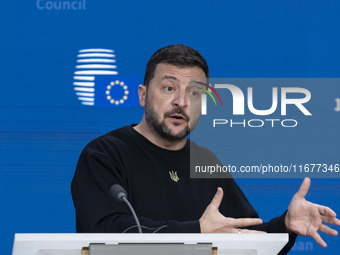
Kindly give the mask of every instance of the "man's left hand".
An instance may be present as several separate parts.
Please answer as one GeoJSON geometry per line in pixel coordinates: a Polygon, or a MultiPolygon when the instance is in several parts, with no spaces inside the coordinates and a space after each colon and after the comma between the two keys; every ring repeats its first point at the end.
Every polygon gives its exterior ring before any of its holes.
{"type": "Polygon", "coordinates": [[[328,207],[312,203],[306,200],[305,197],[309,189],[311,181],[309,178],[305,178],[298,192],[294,195],[288,208],[288,211],[285,217],[285,223],[288,231],[293,232],[300,235],[307,236],[311,236],[319,245],[323,247],[327,247],[327,245],[321,237],[317,231],[319,230],[329,235],[336,236],[338,235],[338,232],[322,223],[328,223],[339,226],[340,224],[340,220],[336,218],[336,213],[328,207]]]}

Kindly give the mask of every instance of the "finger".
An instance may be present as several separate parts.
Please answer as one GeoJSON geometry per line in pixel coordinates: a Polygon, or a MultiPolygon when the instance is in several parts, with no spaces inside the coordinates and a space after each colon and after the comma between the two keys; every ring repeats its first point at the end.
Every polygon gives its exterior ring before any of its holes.
{"type": "Polygon", "coordinates": [[[233,219],[232,222],[233,227],[237,228],[241,227],[245,227],[250,226],[262,224],[264,222],[261,219],[257,218],[242,218],[238,219],[233,219]]]}
{"type": "Polygon", "coordinates": [[[340,226],[340,220],[336,218],[332,217],[330,217],[322,216],[322,222],[324,222],[332,224],[338,226],[340,226]]]}
{"type": "Polygon", "coordinates": [[[319,205],[318,208],[319,213],[324,216],[336,217],[336,213],[330,208],[326,206],[323,206],[319,205]]]}
{"type": "Polygon", "coordinates": [[[320,231],[324,232],[324,233],[329,235],[336,236],[338,235],[338,232],[335,230],[327,226],[328,225],[321,224],[319,228],[320,231]]]}
{"type": "Polygon", "coordinates": [[[210,205],[216,207],[214,208],[218,209],[220,205],[223,198],[223,189],[219,187],[218,186],[217,191],[215,195],[210,204],[210,205]]]}
{"type": "Polygon", "coordinates": [[[298,198],[304,198],[306,195],[309,189],[311,181],[308,177],[306,177],[300,187],[298,192],[294,195],[298,198]]]}
{"type": "Polygon", "coordinates": [[[267,234],[267,232],[255,230],[241,229],[241,231],[238,230],[240,229],[235,229],[235,233],[244,234],[250,234],[248,233],[253,234],[267,234]]]}
{"type": "Polygon", "coordinates": [[[328,247],[327,246],[327,245],[317,232],[315,232],[312,236],[312,237],[318,244],[324,248],[328,247]]]}

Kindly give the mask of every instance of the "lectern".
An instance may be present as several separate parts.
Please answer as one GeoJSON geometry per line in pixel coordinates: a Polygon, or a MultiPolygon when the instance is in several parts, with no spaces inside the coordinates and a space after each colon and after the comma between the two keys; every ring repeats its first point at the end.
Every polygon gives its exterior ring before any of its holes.
{"type": "Polygon", "coordinates": [[[136,254],[141,255],[145,254],[160,255],[175,255],[177,254],[184,255],[270,255],[277,254],[284,246],[288,241],[288,234],[15,234],[13,249],[12,255],[79,255],[83,254],[94,255],[105,255],[112,254],[125,255],[136,254]]]}

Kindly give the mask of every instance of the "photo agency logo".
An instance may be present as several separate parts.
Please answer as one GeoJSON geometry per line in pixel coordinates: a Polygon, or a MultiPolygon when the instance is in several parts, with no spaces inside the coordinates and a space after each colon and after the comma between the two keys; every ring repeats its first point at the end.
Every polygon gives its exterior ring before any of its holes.
{"type": "MultiPolygon", "coordinates": [[[[269,79],[265,80],[266,86],[256,87],[245,87],[245,83],[250,84],[258,83],[260,79],[256,81],[256,79],[251,80],[249,79],[239,79],[241,86],[235,85],[239,82],[230,83],[230,79],[210,79],[210,83],[209,90],[213,91],[219,99],[221,106],[223,101],[223,109],[212,108],[208,110],[207,94],[211,97],[216,107],[216,101],[208,90],[202,96],[201,115],[212,115],[212,127],[226,125],[229,127],[244,127],[259,128],[267,126],[274,127],[278,126],[285,127],[294,127],[298,126],[299,122],[297,118],[289,118],[288,109],[294,109],[294,116],[312,116],[312,113],[308,110],[306,105],[311,99],[311,93],[308,89],[301,87],[273,87],[269,84],[278,83],[277,79],[272,81],[269,79]],[[227,116],[231,114],[234,118],[226,118],[220,114],[227,111],[227,116]],[[254,101],[260,102],[261,107],[254,107],[254,101]],[[266,108],[263,107],[263,102],[266,106],[266,108]],[[267,93],[271,90],[271,95],[267,93]],[[256,97],[254,94],[257,89],[256,97]]],[[[293,79],[290,83],[294,82],[293,79]]],[[[263,82],[265,79],[261,79],[263,82]]]]}
{"type": "Polygon", "coordinates": [[[48,0],[37,0],[36,3],[36,5],[37,9],[42,11],[47,10],[66,10],[81,11],[86,10],[86,0],[71,1],[67,0],[58,0],[54,1],[48,0]]]}
{"type": "Polygon", "coordinates": [[[79,50],[77,57],[77,62],[75,69],[73,80],[73,86],[76,96],[83,106],[107,107],[138,107],[139,103],[138,96],[138,81],[137,77],[122,77],[118,76],[118,71],[114,51],[111,49],[101,49],[85,49],[79,50]]]}
{"type": "Polygon", "coordinates": [[[336,105],[334,109],[336,111],[340,112],[340,98],[336,98],[335,101],[336,105]]]}
{"type": "Polygon", "coordinates": [[[207,113],[207,96],[205,95],[209,95],[210,97],[213,101],[216,107],[217,105],[217,103],[214,96],[213,95],[210,91],[212,91],[217,97],[219,101],[221,106],[222,106],[222,101],[219,95],[215,89],[209,85],[207,84],[200,84],[202,85],[206,87],[207,88],[201,87],[197,87],[197,88],[202,90],[206,94],[202,94],[202,100],[201,115],[206,115],[207,113]]]}

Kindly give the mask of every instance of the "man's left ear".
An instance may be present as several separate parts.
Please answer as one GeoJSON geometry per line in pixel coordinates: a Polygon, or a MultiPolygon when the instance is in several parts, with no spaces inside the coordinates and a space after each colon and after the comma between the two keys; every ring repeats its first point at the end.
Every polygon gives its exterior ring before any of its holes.
{"type": "Polygon", "coordinates": [[[138,88],[138,92],[139,102],[142,107],[145,107],[145,103],[146,97],[147,89],[145,85],[139,85],[138,88]]]}

